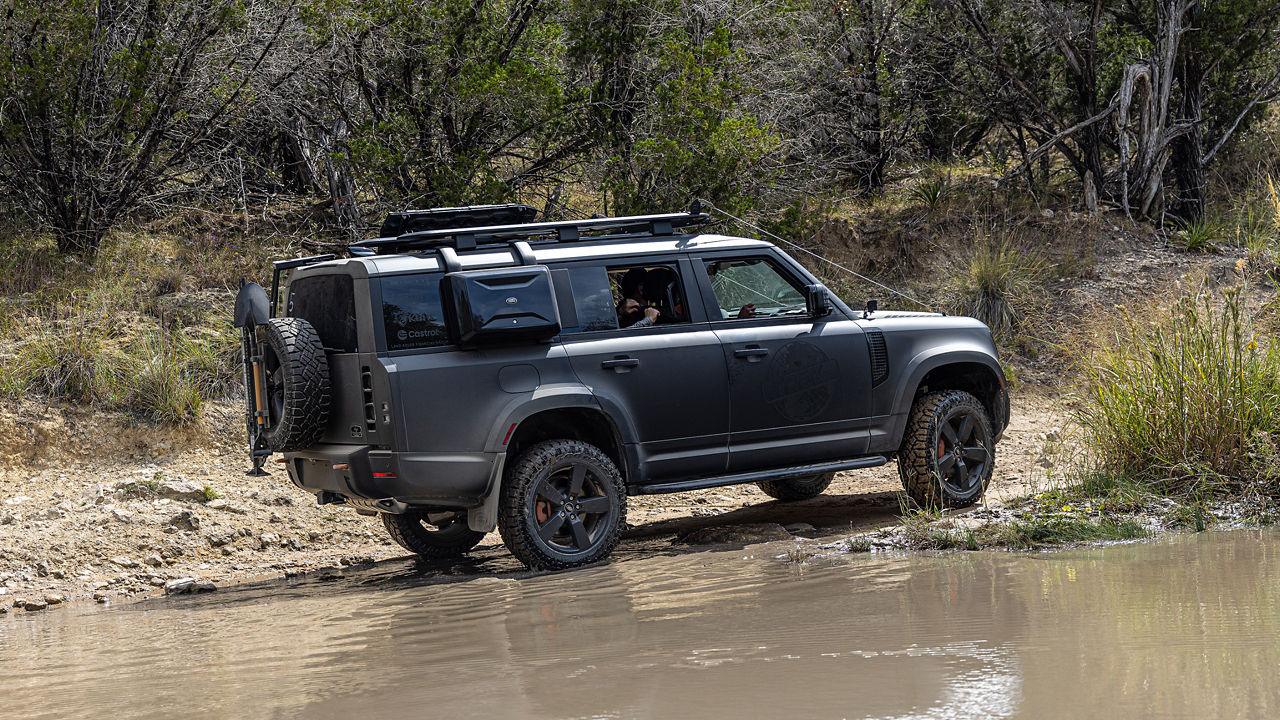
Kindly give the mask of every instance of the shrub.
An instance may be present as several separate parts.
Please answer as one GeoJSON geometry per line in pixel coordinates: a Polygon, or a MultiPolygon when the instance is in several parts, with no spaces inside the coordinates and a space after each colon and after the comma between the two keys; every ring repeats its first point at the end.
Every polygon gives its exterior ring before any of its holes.
{"type": "Polygon", "coordinates": [[[1278,452],[1275,438],[1280,429],[1280,347],[1271,337],[1255,333],[1250,318],[1246,316],[1243,290],[1230,290],[1218,295],[1204,284],[1152,319],[1131,316],[1083,358],[1083,399],[1074,413],[1084,431],[1084,438],[1103,474],[1137,479],[1164,493],[1217,491],[1234,484],[1261,482],[1274,493],[1278,452]]]}
{"type": "Polygon", "coordinates": [[[1038,283],[1045,277],[1050,265],[1040,253],[1020,246],[1006,237],[999,241],[984,239],[963,263],[966,271],[953,281],[949,290],[948,310],[955,314],[967,315],[981,320],[990,327],[994,335],[1003,338],[1024,320],[1028,308],[1034,299],[1038,283]]]}

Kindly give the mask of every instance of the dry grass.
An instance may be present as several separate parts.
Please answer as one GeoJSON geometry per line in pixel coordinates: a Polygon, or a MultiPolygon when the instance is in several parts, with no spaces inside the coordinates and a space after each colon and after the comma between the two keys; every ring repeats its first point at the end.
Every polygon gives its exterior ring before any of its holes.
{"type": "Polygon", "coordinates": [[[49,239],[40,237],[6,238],[0,248],[0,347],[0,396],[12,399],[40,396],[81,406],[122,411],[148,421],[183,424],[196,419],[207,401],[238,392],[238,345],[229,323],[232,295],[229,291],[201,291],[202,286],[233,287],[240,273],[256,277],[269,267],[269,256],[280,251],[260,244],[242,252],[233,246],[195,243],[184,238],[146,232],[113,233],[93,267],[59,258],[49,239]]]}
{"type": "Polygon", "coordinates": [[[1030,248],[1007,235],[997,238],[982,234],[976,240],[972,249],[962,256],[960,264],[963,272],[957,274],[948,286],[946,305],[951,313],[975,317],[988,325],[997,339],[1007,339],[1025,319],[1030,309],[1037,301],[1041,284],[1048,274],[1050,264],[1038,250],[1030,248]]]}
{"type": "Polygon", "coordinates": [[[1256,332],[1243,289],[1215,292],[1205,282],[1167,308],[1127,316],[1113,331],[1099,336],[1079,360],[1084,392],[1074,412],[1101,476],[1133,479],[1160,493],[1198,496],[1261,486],[1271,494],[1277,492],[1280,426],[1280,345],[1268,334],[1256,332]]]}

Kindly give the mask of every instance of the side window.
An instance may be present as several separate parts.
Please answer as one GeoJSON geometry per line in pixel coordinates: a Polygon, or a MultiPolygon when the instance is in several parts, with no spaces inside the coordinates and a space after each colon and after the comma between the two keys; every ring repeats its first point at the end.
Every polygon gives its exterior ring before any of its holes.
{"type": "Polygon", "coordinates": [[[688,323],[689,317],[684,288],[675,264],[652,265],[611,266],[607,268],[617,325],[625,329],[641,329],[661,325],[688,323]]]}
{"type": "Polygon", "coordinates": [[[338,352],[357,352],[357,338],[352,277],[347,275],[331,274],[305,277],[292,281],[288,286],[285,298],[287,315],[307,320],[315,329],[323,346],[327,349],[338,352]]]}
{"type": "Polygon", "coordinates": [[[618,329],[618,320],[610,280],[604,267],[574,267],[568,270],[573,301],[577,317],[577,326],[563,328],[563,334],[618,329]]]}
{"type": "Polygon", "coordinates": [[[426,348],[447,345],[449,341],[445,323],[440,291],[441,276],[437,274],[417,274],[387,277],[381,281],[383,318],[387,351],[426,348]]]}
{"type": "Polygon", "coordinates": [[[792,316],[804,316],[807,310],[806,299],[799,286],[781,272],[772,261],[762,258],[731,259],[708,261],[705,266],[723,319],[741,319],[792,316]]]}

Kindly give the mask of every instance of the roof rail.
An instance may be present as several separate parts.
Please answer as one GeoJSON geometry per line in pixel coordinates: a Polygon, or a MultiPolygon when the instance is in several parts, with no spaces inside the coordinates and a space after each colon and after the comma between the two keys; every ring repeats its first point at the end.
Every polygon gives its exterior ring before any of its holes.
{"type": "Polygon", "coordinates": [[[470,227],[439,228],[406,233],[395,237],[387,237],[361,241],[348,246],[353,255],[386,254],[400,253],[412,250],[447,247],[463,251],[487,245],[500,245],[542,237],[544,242],[571,242],[589,238],[583,238],[584,233],[602,233],[661,236],[674,234],[677,229],[700,226],[709,221],[709,214],[703,211],[700,203],[696,200],[687,212],[616,217],[603,217],[535,223],[523,223],[470,227]]]}

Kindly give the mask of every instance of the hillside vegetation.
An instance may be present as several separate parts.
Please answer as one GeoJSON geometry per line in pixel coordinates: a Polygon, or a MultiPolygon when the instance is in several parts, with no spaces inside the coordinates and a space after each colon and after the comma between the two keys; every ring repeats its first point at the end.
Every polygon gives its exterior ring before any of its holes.
{"type": "MultiPolygon", "coordinates": [[[[412,3],[384,0],[185,0],[48,3],[14,0],[0,25],[0,399],[20,417],[86,408],[157,427],[199,425],[205,408],[239,398],[238,343],[227,320],[240,277],[266,282],[270,260],[342,247],[373,232],[387,210],[510,201],[533,203],[549,219],[680,209],[699,196],[830,260],[904,290],[932,308],[979,317],[992,327],[1017,390],[1070,397],[1099,476],[1171,481],[1184,476],[1275,484],[1261,469],[1273,458],[1275,351],[1266,332],[1276,324],[1275,278],[1280,269],[1280,120],[1280,5],[1275,1],[1108,3],[865,0],[791,3],[556,0],[476,0],[412,3]],[[1201,415],[1185,423],[1152,410],[1172,406],[1201,415]],[[1221,407],[1245,408],[1223,424],[1221,407]]],[[[913,306],[802,252],[801,259],[852,304],[877,297],[885,308],[913,306]]],[[[720,214],[714,230],[754,234],[720,214]]],[[[214,421],[224,434],[239,427],[222,414],[214,421]]]]}

